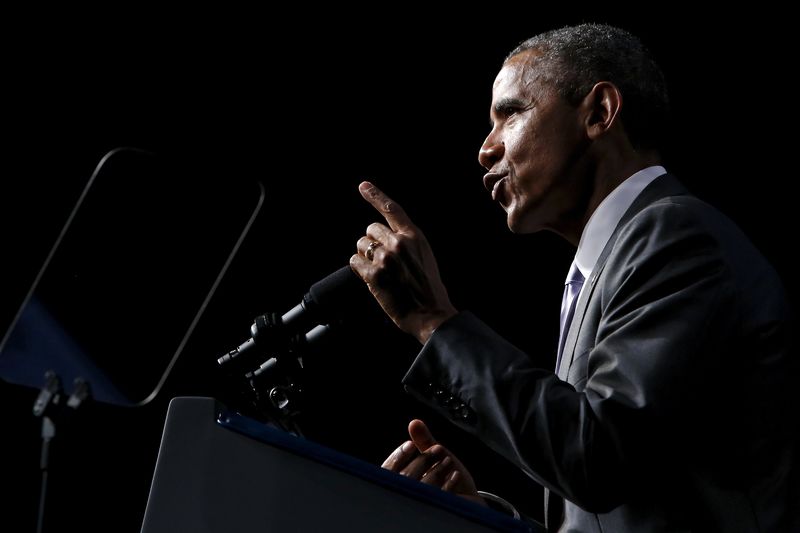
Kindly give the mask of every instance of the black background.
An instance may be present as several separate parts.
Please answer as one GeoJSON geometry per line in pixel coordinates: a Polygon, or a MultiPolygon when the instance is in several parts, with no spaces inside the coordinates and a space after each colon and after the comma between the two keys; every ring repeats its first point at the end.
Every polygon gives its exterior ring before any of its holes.
{"type": "MultiPolygon", "coordinates": [[[[661,13],[649,6],[624,15],[573,8],[557,14],[501,7],[465,14],[435,13],[391,5],[361,10],[287,10],[280,15],[233,10],[171,13],[143,8],[121,12],[9,14],[5,21],[2,186],[2,263],[0,281],[0,330],[5,331],[92,170],[105,152],[117,146],[134,146],[162,153],[182,153],[229,180],[260,180],[267,189],[266,206],[160,394],[148,405],[136,409],[92,405],[59,434],[54,451],[46,530],[139,531],[168,400],[177,395],[223,395],[213,359],[245,339],[254,315],[291,308],[313,282],[346,263],[365,227],[378,217],[359,197],[356,184],[368,177],[401,203],[430,239],[454,303],[470,309],[546,367],[553,366],[561,282],[574,250],[553,235],[513,236],[506,229],[504,215],[483,189],[476,152],[487,132],[492,81],[507,51],[530,35],[561,25],[593,20],[617,24],[641,36],[660,61],[671,90],[675,121],[665,165],[695,192],[733,217],[776,266],[793,298],[797,289],[789,274],[794,228],[795,99],[790,80],[794,60],[787,14],[730,12],[702,18],[688,12],[661,13]]],[[[503,494],[534,517],[541,513],[540,492],[507,465],[405,395],[399,381],[418,348],[415,341],[376,321],[345,329],[308,363],[309,405],[303,427],[310,438],[377,464],[405,437],[405,426],[412,417],[421,417],[472,467],[481,488],[503,494]]],[[[37,390],[1,384],[3,424],[0,445],[2,528],[29,532],[35,527],[38,492],[39,423],[30,412],[37,390]]]]}

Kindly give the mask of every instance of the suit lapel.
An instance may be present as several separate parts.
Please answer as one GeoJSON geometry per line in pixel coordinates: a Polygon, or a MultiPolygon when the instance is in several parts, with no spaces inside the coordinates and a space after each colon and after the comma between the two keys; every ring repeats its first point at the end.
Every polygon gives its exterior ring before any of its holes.
{"type": "MultiPolygon", "coordinates": [[[[688,194],[688,192],[676,178],[668,173],[652,181],[638,196],[620,220],[600,255],[590,276],[589,280],[580,293],[565,342],[561,360],[557,373],[559,378],[566,381],[575,355],[575,350],[586,311],[606,262],[616,242],[620,229],[626,225],[637,213],[652,203],[665,197],[688,194]]],[[[595,332],[591,332],[593,336],[595,332]]]]}

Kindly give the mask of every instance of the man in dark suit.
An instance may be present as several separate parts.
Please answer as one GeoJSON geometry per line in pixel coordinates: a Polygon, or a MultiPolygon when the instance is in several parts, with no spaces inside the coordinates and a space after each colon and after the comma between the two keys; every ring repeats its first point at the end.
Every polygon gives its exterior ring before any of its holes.
{"type": "MultiPolygon", "coordinates": [[[[369,182],[361,184],[360,193],[385,217],[387,224],[370,224],[350,263],[394,322],[425,345],[404,379],[407,390],[492,447],[548,488],[547,521],[549,530],[592,532],[699,531],[787,531],[799,506],[789,487],[797,416],[786,390],[797,369],[789,349],[789,310],[781,284],[772,268],[730,220],[690,194],[660,164],[660,146],[668,104],[662,73],[636,38],[617,28],[588,24],[545,33],[527,41],[511,52],[494,82],[491,115],[493,127],[480,150],[479,161],[488,170],[483,183],[506,212],[508,227],[517,234],[551,229],[578,247],[567,279],[556,372],[533,367],[529,359],[469,312],[458,312],[449,301],[428,242],[403,210],[369,182]]],[[[474,482],[460,461],[434,440],[421,420],[410,424],[411,439],[389,457],[383,466],[480,502],[474,482]]]]}

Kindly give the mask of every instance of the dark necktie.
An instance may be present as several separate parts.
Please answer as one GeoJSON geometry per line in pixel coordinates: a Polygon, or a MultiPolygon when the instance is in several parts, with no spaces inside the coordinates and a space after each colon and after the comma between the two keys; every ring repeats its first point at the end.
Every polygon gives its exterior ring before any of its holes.
{"type": "Polygon", "coordinates": [[[577,302],[577,298],[585,279],[578,268],[574,260],[568,274],[562,301],[560,320],[560,331],[556,367],[556,373],[560,366],[567,334],[570,326],[577,302]]]}

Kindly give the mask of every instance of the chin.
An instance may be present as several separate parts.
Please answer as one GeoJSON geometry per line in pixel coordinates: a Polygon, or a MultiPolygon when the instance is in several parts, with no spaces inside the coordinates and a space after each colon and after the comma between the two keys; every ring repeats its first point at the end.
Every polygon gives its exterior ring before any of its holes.
{"type": "Polygon", "coordinates": [[[535,220],[531,220],[530,216],[526,217],[512,209],[507,211],[507,225],[510,231],[515,234],[529,234],[538,232],[546,228],[535,220]]]}
{"type": "Polygon", "coordinates": [[[512,233],[516,234],[520,234],[531,233],[531,231],[525,227],[525,226],[519,218],[514,216],[512,211],[507,216],[507,224],[508,228],[512,233]]]}

